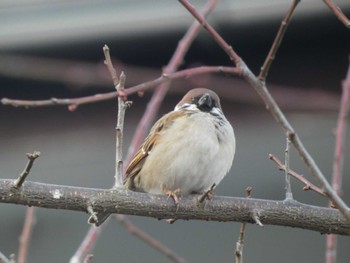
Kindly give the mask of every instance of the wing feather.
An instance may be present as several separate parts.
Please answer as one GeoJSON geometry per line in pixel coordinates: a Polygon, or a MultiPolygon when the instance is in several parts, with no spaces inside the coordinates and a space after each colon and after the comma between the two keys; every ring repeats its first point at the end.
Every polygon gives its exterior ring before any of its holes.
{"type": "Polygon", "coordinates": [[[170,127],[177,118],[182,117],[186,115],[184,111],[173,111],[165,115],[156,122],[153,126],[149,134],[146,138],[142,145],[140,146],[126,170],[124,182],[125,187],[131,190],[142,190],[140,184],[140,172],[142,168],[144,163],[147,159],[147,158],[151,153],[152,149],[157,145],[157,143],[164,132],[166,130],[170,127]]]}

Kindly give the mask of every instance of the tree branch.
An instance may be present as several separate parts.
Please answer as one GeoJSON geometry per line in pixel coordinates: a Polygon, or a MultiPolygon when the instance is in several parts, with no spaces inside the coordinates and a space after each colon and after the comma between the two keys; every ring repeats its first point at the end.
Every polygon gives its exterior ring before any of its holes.
{"type": "Polygon", "coordinates": [[[284,164],[285,172],[285,184],[286,196],[286,200],[291,200],[293,199],[292,188],[291,190],[290,173],[289,175],[290,167],[290,141],[288,137],[286,139],[285,159],[285,166],[284,164]]]}
{"type": "MultiPolygon", "coordinates": [[[[317,193],[325,197],[327,197],[327,196],[323,191],[313,184],[307,180],[304,176],[299,174],[292,170],[289,170],[288,174],[304,184],[305,185],[303,188],[304,191],[311,190],[315,191],[317,193]]],[[[279,170],[284,171],[286,171],[286,167],[282,163],[275,155],[271,154],[269,154],[269,159],[275,162],[279,169],[279,170]]]]}
{"type": "Polygon", "coordinates": [[[299,203],[295,201],[290,202],[228,197],[215,197],[204,205],[198,205],[198,195],[183,197],[177,211],[173,201],[165,196],[134,192],[124,189],[114,189],[108,190],[67,186],[37,183],[26,181],[20,189],[13,188],[13,180],[0,179],[0,202],[42,207],[46,208],[61,209],[86,212],[88,206],[93,206],[94,211],[100,212],[136,215],[165,219],[169,218],[189,220],[203,220],[224,222],[229,221],[255,223],[254,214],[258,211],[260,221],[265,225],[279,225],[307,229],[323,233],[332,233],[342,235],[350,235],[350,226],[338,210],[330,208],[318,207],[299,203]]]}
{"type": "MultiPolygon", "coordinates": [[[[241,223],[239,237],[237,242],[236,243],[236,247],[235,251],[236,259],[235,263],[242,263],[243,261],[243,253],[244,239],[246,227],[246,223],[241,223]]],[[[247,187],[246,190],[246,194],[247,198],[251,198],[252,187],[247,187]]]]}
{"type": "Polygon", "coordinates": [[[188,10],[202,25],[219,45],[229,56],[241,70],[243,78],[254,88],[264,102],[267,108],[275,119],[277,123],[281,126],[287,136],[297,151],[299,155],[313,176],[319,183],[324,190],[331,201],[341,212],[350,224],[350,209],[346,204],[337,194],[333,189],[321,171],[295,131],[268,90],[265,81],[259,80],[248,67],[242,59],[235,52],[231,46],[227,44],[223,38],[210,26],[208,26],[208,22],[189,4],[187,0],[179,0],[188,10]]]}
{"type": "Polygon", "coordinates": [[[259,76],[260,81],[265,81],[267,75],[270,67],[272,63],[275,58],[277,51],[282,41],[287,28],[291,19],[293,13],[300,0],[293,0],[292,4],[286,15],[286,16],[281,23],[279,30],[277,34],[269,52],[262,67],[259,76]]]}
{"type": "MultiPolygon", "coordinates": [[[[46,100],[18,100],[6,98],[1,98],[1,103],[4,105],[10,105],[16,107],[23,107],[27,108],[32,107],[55,106],[59,105],[62,106],[70,106],[69,110],[73,111],[80,105],[85,104],[92,103],[114,99],[119,95],[117,91],[112,92],[97,94],[91,96],[87,96],[78,98],[70,98],[72,99],[65,98],[61,99],[57,98],[53,98],[46,100]]],[[[197,75],[213,73],[224,73],[230,75],[241,75],[241,70],[236,67],[210,66],[203,66],[200,67],[178,71],[170,74],[164,74],[158,78],[129,88],[125,90],[123,95],[127,96],[138,92],[147,90],[153,88],[158,85],[169,80],[173,80],[183,78],[188,78],[197,75]]]]}
{"type": "Polygon", "coordinates": [[[134,225],[126,216],[119,214],[115,215],[115,216],[118,222],[131,234],[135,236],[144,241],[144,242],[163,254],[167,257],[173,262],[178,263],[185,263],[186,261],[182,258],[180,257],[169,248],[164,245],[160,242],[152,237],[142,230],[134,225]]]}
{"type": "Polygon", "coordinates": [[[28,159],[28,161],[24,169],[20,175],[14,182],[14,187],[19,188],[21,187],[27,176],[28,176],[33,165],[35,160],[40,156],[40,152],[36,151],[32,152],[34,153],[28,153],[26,154],[28,159]]]}
{"type": "Polygon", "coordinates": [[[102,226],[98,227],[90,226],[90,228],[79,247],[78,248],[70,259],[69,263],[81,263],[89,254],[95,245],[98,239],[102,232],[103,227],[107,224],[107,222],[102,226]]]}
{"type": "MultiPolygon", "coordinates": [[[[116,151],[115,174],[115,180],[114,187],[119,187],[123,185],[123,147],[124,127],[124,121],[126,110],[126,109],[130,107],[132,103],[131,101],[124,101],[123,97],[118,96],[118,113],[116,129],[116,151]]],[[[126,90],[124,89],[125,81],[126,77],[123,71],[122,71],[120,75],[120,80],[116,87],[118,93],[122,93],[126,90]]]]}
{"type": "Polygon", "coordinates": [[[34,222],[35,208],[33,207],[28,207],[26,213],[25,220],[22,232],[19,239],[20,242],[18,256],[18,263],[25,263],[27,259],[27,255],[29,246],[30,239],[34,222]]]}
{"type": "MultiPolygon", "coordinates": [[[[332,181],[332,185],[335,191],[340,195],[342,194],[342,181],[343,173],[344,151],[345,137],[347,125],[347,121],[349,107],[350,93],[350,64],[349,66],[346,78],[342,86],[342,94],[336,129],[335,134],[335,147],[333,161],[332,181]]],[[[337,235],[327,235],[326,258],[326,263],[335,263],[337,254],[337,235]]],[[[331,203],[328,205],[332,206],[333,204],[331,203]]]]}
{"type": "Polygon", "coordinates": [[[346,27],[350,29],[350,21],[338,6],[335,5],[332,0],[323,0],[324,2],[335,15],[346,27]]]}
{"type": "Polygon", "coordinates": [[[235,64],[235,65],[239,66],[242,61],[241,59],[231,46],[227,44],[227,43],[216,31],[206,20],[187,0],[179,0],[179,1],[192,15],[209,33],[218,44],[226,53],[235,64]]]}

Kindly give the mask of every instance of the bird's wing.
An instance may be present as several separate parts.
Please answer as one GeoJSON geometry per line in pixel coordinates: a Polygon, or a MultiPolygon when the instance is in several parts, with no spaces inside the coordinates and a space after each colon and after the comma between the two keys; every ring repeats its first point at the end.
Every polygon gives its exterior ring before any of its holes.
{"type": "Polygon", "coordinates": [[[172,111],[161,118],[154,124],[149,134],[146,138],[142,145],[140,146],[126,170],[124,182],[125,187],[131,190],[137,190],[140,181],[139,174],[142,168],[144,163],[154,147],[155,147],[160,138],[165,130],[169,128],[173,123],[175,119],[182,117],[186,115],[183,111],[172,111]]]}

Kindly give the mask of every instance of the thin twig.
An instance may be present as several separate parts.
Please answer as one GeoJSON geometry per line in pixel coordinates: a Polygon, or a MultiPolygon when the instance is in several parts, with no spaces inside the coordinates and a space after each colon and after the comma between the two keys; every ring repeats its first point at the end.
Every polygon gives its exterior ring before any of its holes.
{"type": "Polygon", "coordinates": [[[235,252],[236,258],[236,263],[242,263],[243,261],[243,254],[244,236],[246,227],[246,223],[241,223],[240,230],[239,238],[237,242],[236,243],[236,248],[235,252]]]}
{"type": "Polygon", "coordinates": [[[118,94],[118,114],[116,130],[116,153],[115,158],[116,156],[115,167],[115,176],[114,187],[121,187],[123,184],[123,140],[124,122],[125,112],[127,108],[132,104],[126,101],[125,89],[125,85],[126,77],[123,71],[120,74],[119,78],[117,77],[117,73],[115,69],[110,55],[108,46],[104,44],[103,51],[105,56],[105,60],[104,62],[108,69],[109,73],[110,73],[116,90],[118,94]]]}
{"type": "Polygon", "coordinates": [[[144,241],[152,247],[163,254],[167,257],[173,262],[181,263],[185,263],[186,261],[182,258],[180,257],[169,248],[164,245],[157,240],[152,237],[134,225],[127,217],[123,215],[117,214],[115,216],[118,222],[131,234],[135,236],[144,241]]]}
{"type": "Polygon", "coordinates": [[[335,5],[332,0],[323,0],[324,2],[329,8],[343,24],[348,28],[350,28],[350,21],[338,6],[335,5]]]}
{"type": "Polygon", "coordinates": [[[112,62],[109,50],[109,48],[106,44],[105,46],[104,44],[103,49],[104,54],[105,58],[104,63],[106,65],[109,72],[111,76],[113,83],[115,87],[119,84],[119,80],[115,69],[112,62]]]}
{"type": "Polygon", "coordinates": [[[199,23],[208,31],[210,35],[212,35],[215,40],[218,44],[227,54],[230,58],[235,64],[235,65],[239,66],[241,62],[241,59],[231,46],[227,44],[227,43],[220,35],[206,20],[187,0],[179,0],[180,3],[191,13],[194,18],[196,18],[199,23]]]}
{"type": "MultiPolygon", "coordinates": [[[[343,172],[344,154],[344,150],[345,138],[347,126],[347,120],[349,108],[350,92],[350,63],[349,66],[346,78],[342,86],[342,94],[338,118],[337,125],[335,132],[335,146],[333,162],[332,185],[335,191],[340,195],[342,194],[342,180],[343,172]]],[[[337,235],[327,235],[326,258],[326,263],[335,263],[337,255],[337,235]]],[[[331,202],[329,206],[332,206],[331,202]]]]}
{"type": "MultiPolygon", "coordinates": [[[[87,86],[100,86],[104,89],[110,89],[111,78],[109,73],[105,69],[105,65],[101,66],[101,63],[92,63],[76,61],[68,61],[61,59],[54,59],[31,56],[17,55],[8,55],[0,54],[0,75],[15,76],[19,78],[26,78],[38,80],[42,79],[69,85],[69,89],[78,91],[87,86]],[[48,79],[44,78],[52,72],[54,74],[53,78],[48,79]],[[13,67],[5,67],[9,64],[14,65],[13,67]],[[65,75],[68,75],[69,81],[65,75]],[[36,67],[31,66],[36,64],[36,67]]],[[[279,103],[281,108],[303,110],[332,110],[339,111],[338,95],[333,92],[317,89],[308,90],[304,89],[295,89],[291,87],[287,88],[285,86],[270,84],[269,89],[279,103]],[[317,100],[313,99],[317,96],[317,100]]],[[[226,74],[211,74],[209,75],[201,75],[199,79],[210,77],[210,81],[205,82],[203,86],[214,88],[222,96],[230,100],[238,100],[249,104],[260,105],[260,99],[251,95],[251,90],[242,88],[237,88],[244,84],[241,79],[227,77],[226,74]],[[232,89],[233,84],[236,88],[232,89]]],[[[123,69],[124,72],[128,72],[128,82],[130,87],[143,82],[150,76],[157,76],[160,70],[153,68],[139,67],[123,64],[115,60],[112,62],[116,69],[123,69]]],[[[193,85],[191,79],[182,78],[172,83],[172,87],[168,93],[177,94],[184,94],[189,85],[193,85]]],[[[2,90],[11,89],[3,86],[2,90]]],[[[71,110],[75,110],[73,106],[71,110]]]]}
{"type": "MultiPolygon", "coordinates": [[[[169,74],[165,74],[153,80],[146,82],[140,84],[129,88],[125,90],[125,94],[121,94],[126,96],[150,89],[162,83],[167,81],[172,80],[183,78],[187,79],[193,76],[214,73],[223,73],[229,75],[241,75],[241,70],[236,67],[210,66],[203,66],[201,67],[187,69],[179,71],[169,74]]],[[[79,105],[92,103],[114,99],[118,96],[118,92],[114,91],[114,92],[103,93],[90,96],[86,96],[78,98],[70,98],[72,99],[65,98],[61,99],[57,98],[53,98],[46,100],[17,100],[6,98],[1,98],[1,103],[4,105],[8,105],[16,107],[23,107],[27,108],[32,107],[55,106],[59,105],[62,106],[70,106],[68,110],[75,111],[79,105]]]]}
{"type": "Polygon", "coordinates": [[[14,182],[14,187],[16,188],[20,188],[24,182],[26,178],[29,174],[35,160],[37,158],[40,156],[40,152],[36,151],[32,152],[34,153],[28,153],[26,154],[28,159],[28,161],[24,169],[20,175],[14,182]]]}
{"type": "MultiPolygon", "coordinates": [[[[123,97],[118,96],[118,113],[116,131],[116,159],[115,176],[115,180],[114,187],[121,187],[123,184],[123,153],[122,149],[123,145],[124,125],[124,121],[125,117],[126,109],[131,106],[131,101],[124,101],[123,97]]],[[[123,92],[124,92],[124,88],[125,82],[126,77],[123,71],[122,71],[120,75],[120,79],[119,83],[116,88],[117,88],[118,93],[123,92]]]]}
{"type": "Polygon", "coordinates": [[[272,96],[267,89],[265,82],[258,79],[247,66],[243,60],[236,54],[231,46],[227,44],[219,34],[210,26],[208,26],[208,22],[202,17],[199,14],[187,0],[179,0],[188,10],[198,20],[214,39],[224,50],[235,63],[241,69],[242,75],[246,80],[257,92],[265,103],[266,107],[285,132],[286,136],[288,136],[299,155],[313,176],[320,184],[331,201],[341,212],[350,224],[350,209],[346,204],[337,194],[333,189],[319,168],[310,154],[307,150],[296,132],[289,122],[272,96]]]}
{"type": "Polygon", "coordinates": [[[123,137],[123,132],[125,112],[127,108],[131,103],[126,101],[125,89],[125,85],[126,77],[123,71],[120,73],[120,77],[118,78],[114,67],[111,59],[109,49],[106,44],[103,48],[105,58],[105,62],[104,62],[108,69],[112,78],[115,88],[118,94],[118,113],[116,129],[116,151],[115,174],[115,180],[114,187],[121,187],[123,184],[123,155],[122,151],[123,137]]]}
{"type": "Polygon", "coordinates": [[[290,22],[293,13],[300,0],[293,0],[292,4],[289,9],[285,17],[281,23],[280,27],[273,43],[269,52],[261,69],[259,76],[259,80],[264,81],[265,81],[269,70],[272,63],[275,58],[277,52],[280,45],[282,41],[287,28],[290,22]]]}
{"type": "Polygon", "coordinates": [[[34,224],[35,207],[28,207],[27,210],[24,223],[23,229],[19,239],[19,240],[18,263],[25,263],[26,261],[29,246],[30,240],[31,235],[34,224]]]}
{"type": "Polygon", "coordinates": [[[285,159],[285,182],[286,196],[286,200],[293,200],[293,196],[291,188],[290,173],[289,175],[290,167],[290,141],[287,135],[286,140],[285,159]]]}
{"type": "MultiPolygon", "coordinates": [[[[236,248],[235,252],[236,258],[236,263],[242,263],[243,261],[243,252],[244,240],[246,225],[246,223],[241,223],[240,230],[239,238],[237,242],[236,243],[236,248]]],[[[247,187],[246,190],[246,194],[247,198],[251,198],[252,187],[247,187]]]]}
{"type": "MultiPolygon", "coordinates": [[[[311,190],[312,190],[321,195],[325,197],[327,197],[327,195],[319,188],[315,185],[308,181],[304,176],[299,174],[294,171],[289,169],[289,173],[288,174],[304,184],[305,185],[303,188],[304,191],[311,190]]],[[[273,154],[269,154],[269,159],[275,162],[279,169],[279,170],[284,171],[286,171],[285,165],[283,165],[281,161],[274,155],[273,154]]]]}
{"type": "Polygon", "coordinates": [[[79,247],[71,258],[69,262],[70,263],[81,263],[87,257],[97,241],[102,231],[103,227],[107,225],[106,221],[102,226],[98,227],[91,226],[85,237],[79,247]]]}
{"type": "MultiPolygon", "coordinates": [[[[132,140],[128,149],[128,153],[124,163],[128,164],[145,137],[146,132],[150,129],[150,127],[153,122],[161,104],[170,87],[171,81],[170,79],[169,81],[163,82],[155,91],[151,99],[148,104],[145,112],[139,122],[132,140]]],[[[198,34],[199,30],[201,29],[201,25],[195,20],[190,27],[184,36],[179,42],[177,47],[174,53],[167,66],[163,70],[163,75],[168,75],[176,71],[183,61],[183,59],[193,41],[198,34]]],[[[216,4],[217,0],[209,0],[204,7],[202,11],[203,16],[205,17],[212,11],[216,4]]]]}
{"type": "Polygon", "coordinates": [[[335,148],[334,155],[333,168],[332,183],[333,187],[338,194],[341,195],[342,189],[342,178],[343,172],[344,154],[344,150],[345,138],[347,126],[347,120],[349,108],[350,100],[350,63],[349,66],[346,78],[343,83],[342,88],[342,95],[340,105],[340,107],[335,135],[335,148]]]}

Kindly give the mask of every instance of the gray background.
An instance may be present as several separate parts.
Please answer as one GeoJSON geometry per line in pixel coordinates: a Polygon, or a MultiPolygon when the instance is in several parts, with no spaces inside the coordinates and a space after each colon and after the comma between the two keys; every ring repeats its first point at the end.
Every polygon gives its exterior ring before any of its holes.
{"type": "MultiPolygon", "coordinates": [[[[103,1],[76,1],[48,4],[44,1],[16,2],[4,1],[0,13],[0,55],[15,54],[61,58],[97,63],[102,61],[101,46],[106,43],[110,46],[114,57],[126,64],[152,68],[156,71],[166,64],[184,31],[191,22],[190,17],[179,4],[172,1],[144,1],[142,5],[136,1],[103,1]]],[[[328,10],[320,0],[300,4],[269,76],[272,92],[283,107],[289,120],[328,179],[331,173],[334,143],[332,132],[336,124],[340,84],[347,70],[349,50],[349,32],[328,10]]],[[[24,109],[0,106],[0,178],[16,178],[26,163],[25,153],[39,150],[42,154],[35,164],[29,177],[30,181],[108,189],[113,183],[115,138],[116,104],[111,101],[80,107],[74,114],[63,107],[24,109]]],[[[230,173],[217,188],[216,195],[243,196],[246,186],[253,186],[253,197],[277,200],[284,199],[284,176],[268,158],[270,152],[283,158],[285,141],[282,131],[247,84],[236,79],[220,77],[206,79],[205,83],[222,95],[223,110],[234,127],[237,140],[237,153],[230,173]]],[[[259,70],[288,4],[278,1],[271,1],[270,5],[256,6],[255,1],[222,1],[211,17],[213,23],[255,72],[259,70]]],[[[129,217],[133,222],[190,262],[232,262],[240,224],[192,221],[179,221],[172,225],[151,218],[129,217]]],[[[325,236],[315,232],[281,227],[248,225],[244,249],[244,262],[324,262],[325,236]]],[[[59,210],[36,209],[36,220],[29,251],[28,262],[67,262],[77,248],[89,227],[86,214],[59,210]]],[[[104,230],[94,252],[94,262],[169,262],[166,258],[130,234],[115,221],[111,221],[104,230]]],[[[35,80],[28,78],[16,78],[0,70],[0,97],[35,99],[55,97],[75,97],[113,90],[102,85],[79,87],[63,82],[35,80]]],[[[16,253],[26,208],[22,206],[0,204],[0,251],[5,254],[16,253]]],[[[183,67],[200,64],[219,65],[230,63],[226,56],[203,31],[190,50],[183,67]]],[[[151,94],[147,92],[144,97],[130,96],[135,105],[127,112],[124,144],[126,149],[151,94]]],[[[310,204],[326,206],[328,202],[313,192],[303,192],[301,183],[292,180],[293,194],[298,201],[310,204]]],[[[182,90],[174,91],[181,83],[174,84],[173,92],[166,98],[158,117],[172,109],[186,90],[202,81],[185,82],[182,90]]],[[[346,143],[343,190],[345,202],[350,203],[348,157],[350,144],[346,143]]],[[[348,262],[349,255],[349,237],[339,237],[338,262],[348,262]]],[[[293,149],[291,157],[291,168],[313,180],[293,149]]],[[[19,65],[0,62],[0,69],[19,65]]],[[[139,81],[129,78],[127,84],[139,81]]],[[[146,75],[145,80],[153,77],[146,75]]]]}

